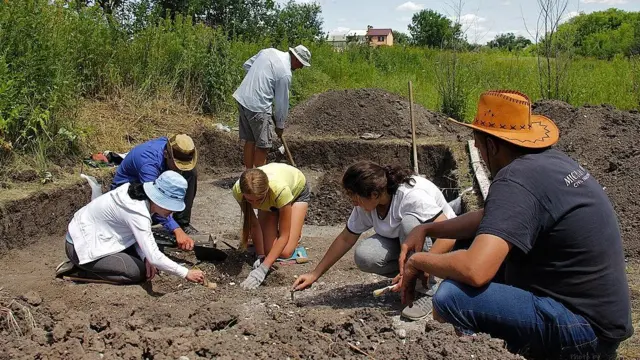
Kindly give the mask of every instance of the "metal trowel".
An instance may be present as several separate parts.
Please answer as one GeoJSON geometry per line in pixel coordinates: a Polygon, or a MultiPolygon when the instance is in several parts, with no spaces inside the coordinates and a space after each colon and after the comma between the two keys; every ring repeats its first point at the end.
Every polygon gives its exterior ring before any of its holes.
{"type": "MultiPolygon", "coordinates": [[[[195,242],[193,251],[197,259],[201,261],[224,261],[228,256],[224,251],[217,249],[217,245],[210,234],[205,234],[203,235],[190,235],[191,239],[195,242]]],[[[161,251],[165,248],[177,248],[177,242],[174,235],[162,230],[156,231],[154,228],[153,232],[156,242],[161,249],[161,251]]]]}

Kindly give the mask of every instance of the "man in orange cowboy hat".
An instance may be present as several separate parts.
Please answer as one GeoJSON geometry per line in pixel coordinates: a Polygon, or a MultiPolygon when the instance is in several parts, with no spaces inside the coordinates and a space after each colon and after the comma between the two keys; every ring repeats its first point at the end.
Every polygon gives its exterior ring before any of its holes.
{"type": "Polygon", "coordinates": [[[438,321],[451,323],[462,334],[485,333],[504,340],[511,351],[538,358],[586,358],[614,359],[619,343],[633,335],[629,294],[621,236],[615,212],[603,188],[588,171],[559,150],[550,147],[560,138],[558,128],[549,118],[531,114],[531,104],[526,95],[513,91],[488,91],[481,95],[476,116],[472,124],[457,123],[473,129],[474,142],[493,178],[484,208],[447,221],[430,223],[415,228],[403,245],[400,259],[402,267],[400,290],[404,304],[412,305],[416,280],[419,273],[426,273],[444,279],[433,297],[433,315],[438,321]],[[420,252],[426,236],[441,239],[474,239],[467,249],[458,246],[459,240],[436,241],[430,252],[420,252]],[[494,277],[503,265],[504,276],[499,283],[494,277]]]}

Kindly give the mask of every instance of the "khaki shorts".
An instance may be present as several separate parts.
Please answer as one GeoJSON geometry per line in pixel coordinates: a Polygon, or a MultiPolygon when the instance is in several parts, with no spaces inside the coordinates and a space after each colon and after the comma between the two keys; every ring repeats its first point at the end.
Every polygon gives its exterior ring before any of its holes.
{"type": "Polygon", "coordinates": [[[257,148],[271,148],[273,141],[274,125],[272,121],[272,115],[265,112],[258,113],[248,110],[238,103],[239,117],[239,136],[241,140],[255,143],[257,148]]]}

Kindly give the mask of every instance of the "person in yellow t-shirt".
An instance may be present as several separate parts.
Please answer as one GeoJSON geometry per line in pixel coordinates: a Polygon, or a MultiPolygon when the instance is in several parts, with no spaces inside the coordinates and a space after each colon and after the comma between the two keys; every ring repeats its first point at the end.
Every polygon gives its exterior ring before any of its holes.
{"type": "Polygon", "coordinates": [[[253,270],[241,285],[246,289],[255,289],[264,281],[269,269],[278,258],[288,258],[292,256],[301,236],[310,198],[310,191],[304,175],[300,170],[287,164],[279,163],[270,163],[263,166],[244,171],[240,178],[234,185],[232,191],[234,197],[241,207],[243,214],[242,247],[246,246],[250,234],[255,246],[258,258],[253,265],[253,270]],[[253,209],[258,209],[258,217],[254,213],[253,209]]]}

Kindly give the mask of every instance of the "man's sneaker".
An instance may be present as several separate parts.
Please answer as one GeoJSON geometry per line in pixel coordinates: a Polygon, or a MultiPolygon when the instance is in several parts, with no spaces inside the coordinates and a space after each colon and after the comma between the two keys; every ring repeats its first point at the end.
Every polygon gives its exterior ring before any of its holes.
{"type": "Polygon", "coordinates": [[[199,231],[189,224],[183,227],[181,227],[184,232],[188,235],[198,235],[199,233],[199,231]]]}
{"type": "Polygon", "coordinates": [[[413,305],[410,307],[408,306],[404,308],[402,312],[402,316],[408,319],[415,321],[420,320],[426,317],[431,314],[433,308],[431,296],[422,296],[421,298],[413,302],[413,305]]]}
{"type": "Polygon", "coordinates": [[[74,265],[70,260],[66,260],[58,265],[56,268],[56,277],[61,278],[66,275],[70,273],[74,270],[75,266],[74,265]]]}

